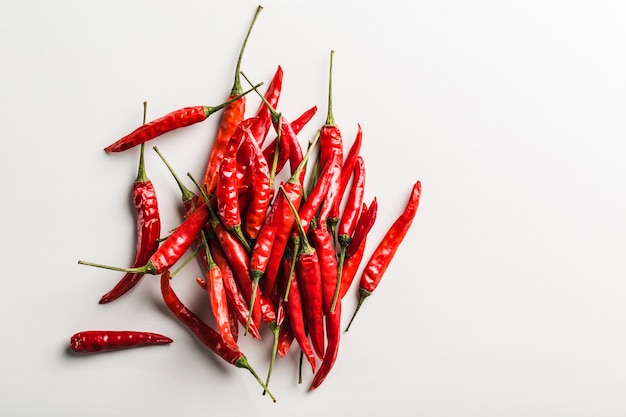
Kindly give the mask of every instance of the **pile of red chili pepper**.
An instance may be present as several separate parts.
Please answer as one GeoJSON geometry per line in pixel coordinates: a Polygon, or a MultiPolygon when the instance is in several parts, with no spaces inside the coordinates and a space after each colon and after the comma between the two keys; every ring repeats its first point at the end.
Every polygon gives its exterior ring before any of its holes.
{"type": "MultiPolygon", "coordinates": [[[[341,132],[334,119],[332,107],[332,67],[334,51],[330,55],[327,119],[304,149],[297,135],[317,112],[315,105],[290,123],[277,109],[282,87],[283,72],[280,65],[263,95],[240,70],[241,60],[249,34],[262,7],[259,5],[239,53],[234,82],[227,101],[215,107],[201,106],[182,108],[148,123],[144,124],[104,149],[108,154],[140,147],[139,171],[132,191],[137,227],[136,258],[129,269],[78,261],[83,264],[126,272],[120,281],[99,300],[106,304],[128,293],[145,274],[159,275],[162,300],[175,318],[209,349],[229,363],[249,370],[271,398],[275,400],[268,388],[272,367],[277,355],[283,357],[296,345],[310,365],[313,374],[310,390],[319,387],[328,375],[337,358],[342,330],[348,329],[364,300],[374,292],[412,222],[420,201],[421,183],[414,183],[403,212],[391,226],[364,265],[358,289],[360,299],[347,327],[342,324],[342,302],[363,262],[367,239],[377,217],[377,199],[365,202],[365,163],[360,154],[362,131],[359,125],[356,136],[346,154],[341,132]],[[144,168],[144,143],[170,131],[203,121],[220,110],[221,120],[203,176],[194,181],[193,191],[186,187],[155,146],[156,151],[172,173],[182,194],[183,220],[172,232],[162,238],[157,196],[144,168]],[[199,290],[206,292],[214,319],[208,322],[185,306],[169,284],[172,278],[190,260],[196,258],[204,274],[196,279],[199,290]],[[274,338],[267,377],[263,381],[252,368],[238,346],[239,333],[260,339],[262,326],[268,326],[274,338]],[[246,94],[253,92],[263,99],[253,116],[246,116],[246,94]],[[245,79],[252,87],[244,92],[241,79],[245,79]],[[287,180],[277,181],[280,172],[287,180]],[[267,141],[272,130],[276,136],[267,141]]],[[[77,352],[90,352],[173,342],[169,337],[149,332],[100,330],[76,333],[71,339],[70,347],[77,352]]]]}

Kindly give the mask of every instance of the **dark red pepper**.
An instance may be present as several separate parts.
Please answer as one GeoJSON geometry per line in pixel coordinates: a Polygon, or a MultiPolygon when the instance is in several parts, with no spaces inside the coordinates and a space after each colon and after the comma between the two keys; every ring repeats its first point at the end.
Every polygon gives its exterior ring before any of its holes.
{"type": "Polygon", "coordinates": [[[70,347],[72,351],[83,353],[91,353],[129,348],[150,345],[166,344],[174,342],[171,338],[160,334],[148,332],[136,331],[91,330],[93,331],[85,331],[74,334],[70,339],[70,347]]]}

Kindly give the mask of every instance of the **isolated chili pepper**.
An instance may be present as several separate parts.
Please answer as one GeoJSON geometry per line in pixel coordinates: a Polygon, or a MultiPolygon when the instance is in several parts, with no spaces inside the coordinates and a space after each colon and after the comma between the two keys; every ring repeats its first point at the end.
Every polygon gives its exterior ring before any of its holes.
{"type": "Polygon", "coordinates": [[[168,344],[174,341],[170,338],[161,334],[139,331],[92,330],[79,332],[71,336],[70,341],[70,347],[72,351],[83,353],[91,353],[116,350],[149,345],[168,344]]]}
{"type": "Polygon", "coordinates": [[[364,194],[365,180],[365,168],[363,160],[359,155],[354,170],[354,176],[347,202],[341,218],[337,232],[337,237],[340,247],[340,251],[338,265],[338,273],[335,293],[332,301],[331,310],[332,312],[339,297],[342,269],[345,258],[346,248],[350,243],[357,224],[357,220],[359,216],[364,194]]]}
{"type": "Polygon", "coordinates": [[[206,204],[202,204],[191,214],[162,242],[160,246],[144,266],[131,268],[122,268],[83,261],[79,259],[79,264],[124,272],[154,274],[152,275],[160,274],[175,264],[189,248],[208,219],[209,213],[206,204]]]}
{"type": "Polygon", "coordinates": [[[227,106],[240,100],[253,89],[249,89],[243,93],[234,97],[226,102],[214,107],[206,106],[198,106],[188,107],[177,110],[143,125],[110,145],[103,149],[107,152],[121,152],[151,140],[165,133],[203,121],[211,115],[227,106]]]}
{"type": "MultiPolygon", "coordinates": [[[[202,183],[203,187],[208,194],[212,193],[217,183],[217,172],[218,168],[221,163],[226,144],[238,125],[243,120],[245,112],[245,96],[240,100],[234,101],[224,108],[216,137],[210,153],[202,183]]],[[[234,82],[229,97],[239,96],[242,90],[240,79],[240,70],[243,54],[250,34],[258,16],[263,8],[258,6],[252,21],[249,27],[241,47],[236,65],[234,82]]]]}
{"type": "MultiPolygon", "coordinates": [[[[324,330],[322,280],[322,275],[321,268],[317,251],[310,243],[300,221],[296,208],[289,199],[285,199],[291,210],[300,234],[300,248],[298,253],[294,254],[296,261],[295,260],[296,273],[301,285],[301,292],[305,322],[309,332],[312,346],[319,358],[322,359],[324,354],[324,330]]],[[[286,196],[286,191],[281,187],[281,192],[286,196]]],[[[291,288],[289,293],[291,299],[291,288]]]]}
{"type": "MultiPolygon", "coordinates": [[[[137,176],[133,185],[132,194],[132,199],[135,210],[136,227],[137,237],[135,257],[131,265],[133,267],[138,267],[144,265],[149,259],[152,254],[157,250],[159,243],[161,224],[157,198],[154,186],[151,180],[146,175],[144,160],[144,145],[142,144],[140,150],[140,156],[138,172],[137,176]]],[[[126,293],[138,283],[144,274],[139,273],[127,273],[111,290],[102,296],[99,302],[101,304],[110,302],[120,297],[126,293]]],[[[144,102],[144,125],[146,116],[146,102],[144,102]]]]}
{"type": "Polygon", "coordinates": [[[359,124],[355,139],[352,144],[344,161],[340,177],[338,192],[330,211],[327,222],[333,233],[338,222],[339,222],[341,202],[346,189],[353,172],[362,144],[362,129],[359,124]]]}
{"type": "Polygon", "coordinates": [[[170,284],[170,274],[166,270],[160,277],[161,291],[164,302],[177,319],[183,323],[204,345],[227,362],[239,368],[247,369],[267,392],[272,400],[277,401],[271,393],[250,365],[247,359],[239,349],[225,342],[218,332],[204,322],[193,312],[183,304],[174,291],[170,284]]]}
{"type": "Polygon", "coordinates": [[[237,347],[231,326],[227,297],[224,282],[220,268],[214,261],[204,232],[200,233],[204,249],[204,253],[206,261],[206,270],[207,294],[210,300],[211,307],[218,331],[226,343],[237,347]]]}
{"type": "Polygon", "coordinates": [[[356,308],[346,330],[347,332],[350,326],[364,301],[377,287],[391,261],[412,223],[418,208],[421,195],[421,182],[417,181],[414,185],[408,202],[403,212],[392,225],[383,238],[371,256],[365,267],[360,281],[359,288],[360,297],[356,308]]]}

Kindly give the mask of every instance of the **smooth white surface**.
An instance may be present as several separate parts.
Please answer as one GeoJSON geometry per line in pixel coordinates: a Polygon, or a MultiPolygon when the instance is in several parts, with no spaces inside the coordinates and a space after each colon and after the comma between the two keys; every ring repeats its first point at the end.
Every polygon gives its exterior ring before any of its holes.
{"type": "MultiPolygon", "coordinates": [[[[349,145],[360,122],[364,130],[363,154],[368,169],[367,199],[378,196],[380,214],[368,251],[400,211],[413,181],[423,180],[423,200],[414,224],[377,292],[365,304],[350,332],[344,336],[336,367],[321,388],[311,394],[296,383],[297,358],[293,355],[277,363],[271,385],[279,403],[272,404],[246,372],[223,364],[196,344],[161,305],[156,280],[148,276],[133,293],[107,306],[96,303],[120,275],[76,265],[78,258],[119,265],[130,262],[135,232],[127,192],[136,174],[137,152],[106,156],[102,148],[140,124],[143,100],[152,119],[180,106],[221,103],[230,88],[238,46],[258,3],[253,1],[44,1],[0,2],[0,129],[4,145],[0,157],[2,188],[3,289],[0,293],[0,414],[4,416],[219,415],[274,416],[362,415],[489,416],[623,416],[626,412],[625,306],[626,198],[624,155],[626,151],[626,4],[618,1],[453,1],[319,2],[268,1],[251,36],[242,67],[253,79],[268,81],[279,63],[285,71],[281,108],[289,119],[316,103],[321,110],[301,136],[303,141],[324,121],[328,52],[335,48],[335,116],[349,145]],[[68,354],[66,346],[72,332],[96,328],[132,328],[163,332],[177,340],[169,346],[82,357],[68,354]]],[[[201,174],[218,118],[154,141],[180,173],[201,174]]],[[[165,229],[176,226],[179,194],[155,153],[147,152],[147,170],[159,193],[165,229]]],[[[261,375],[265,373],[270,337],[267,331],[262,343],[242,341],[243,348],[261,375]]],[[[189,286],[189,301],[200,308],[203,299],[189,286]]],[[[347,299],[344,314],[350,314],[355,300],[347,299]]]]}

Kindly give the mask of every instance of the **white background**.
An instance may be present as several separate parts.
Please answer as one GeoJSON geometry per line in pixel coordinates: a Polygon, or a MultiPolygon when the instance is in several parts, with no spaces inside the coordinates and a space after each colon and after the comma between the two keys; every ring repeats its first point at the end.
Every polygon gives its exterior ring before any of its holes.
{"type": "MultiPolygon", "coordinates": [[[[9,416],[216,415],[277,416],[361,415],[486,416],[623,416],[626,412],[626,342],[625,329],[626,175],[626,4],[620,1],[429,1],[341,2],[267,1],[249,41],[242,68],[255,80],[268,82],[279,63],[285,72],[280,108],[290,120],[315,103],[321,110],[300,136],[303,144],[325,120],[329,50],[335,49],[335,116],[349,146],[360,122],[364,130],[363,156],[367,167],[366,200],[378,196],[379,215],[367,252],[402,209],[413,181],[422,180],[423,197],[416,221],[377,291],[368,299],[349,333],[344,335],[337,364],[320,389],[307,393],[307,382],[297,385],[297,355],[292,354],[277,364],[271,386],[279,402],[273,405],[245,371],[229,367],[195,342],[162,306],[155,277],[147,276],[133,292],[108,306],[96,303],[121,275],[77,265],[78,259],[121,265],[130,263],[134,247],[134,222],[129,202],[129,190],[136,173],[138,150],[108,156],[101,149],[140,124],[144,99],[151,119],[183,106],[220,104],[230,90],[237,53],[257,1],[28,1],[0,3],[0,112],[2,200],[2,289],[0,293],[0,414],[9,416]],[[173,345],[78,357],[66,350],[70,334],[92,328],[152,330],[174,337],[173,345]]],[[[179,173],[201,175],[219,117],[154,141],[179,173]]],[[[165,231],[179,220],[178,191],[157,156],[147,147],[146,168],[159,193],[165,231]]],[[[242,340],[242,348],[261,375],[266,373],[270,336],[265,328],[263,342],[242,340]]],[[[188,285],[195,273],[189,269],[174,284],[191,304],[207,313],[202,293],[188,285]]],[[[350,295],[343,306],[346,317],[356,302],[350,295]]],[[[252,112],[259,103],[250,97],[252,112]]]]}

